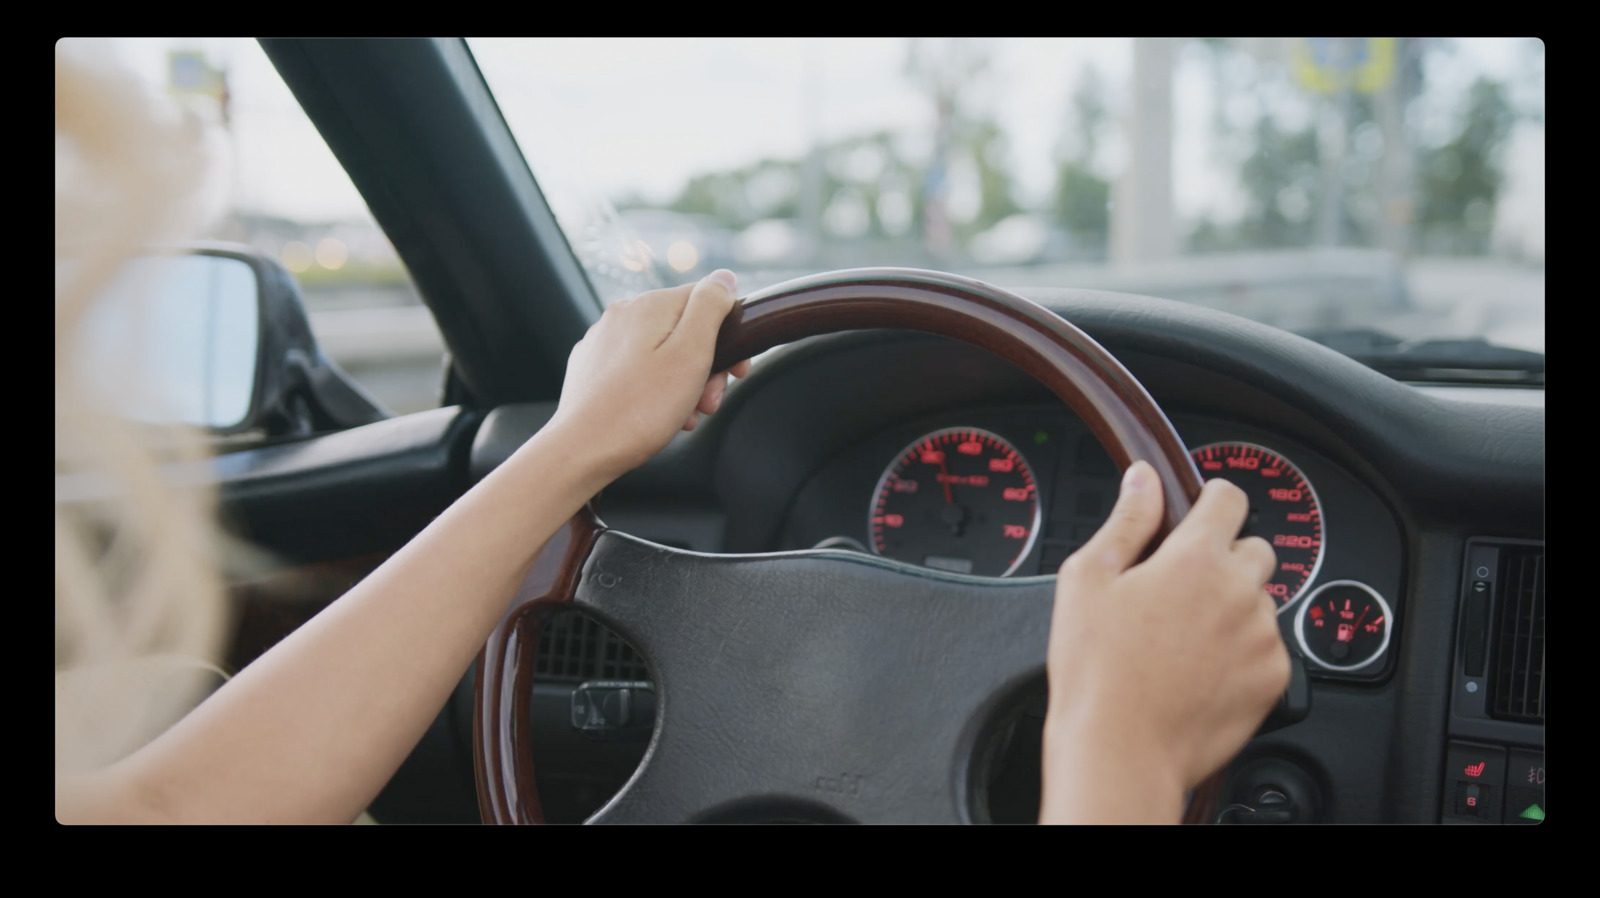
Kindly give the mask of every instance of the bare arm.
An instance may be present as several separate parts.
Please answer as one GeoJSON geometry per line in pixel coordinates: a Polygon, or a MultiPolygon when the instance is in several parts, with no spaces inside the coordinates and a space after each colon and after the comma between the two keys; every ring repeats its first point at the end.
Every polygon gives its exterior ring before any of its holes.
{"type": "Polygon", "coordinates": [[[61,821],[350,822],[366,808],[421,737],[507,607],[542,545],[598,490],[660,449],[678,428],[690,429],[719,405],[727,375],[708,376],[717,328],[734,303],[735,289],[711,277],[693,286],[653,292],[612,306],[572,353],[559,411],[549,424],[372,574],[218,690],[206,702],[139,752],[103,771],[57,785],[56,813],[61,821]]]}

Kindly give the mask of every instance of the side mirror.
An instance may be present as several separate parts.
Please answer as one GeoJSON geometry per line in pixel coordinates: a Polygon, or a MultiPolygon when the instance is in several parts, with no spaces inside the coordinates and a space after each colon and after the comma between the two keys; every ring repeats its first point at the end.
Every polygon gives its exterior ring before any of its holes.
{"type": "Polygon", "coordinates": [[[243,245],[205,244],[169,254],[148,255],[132,261],[98,305],[86,333],[90,374],[118,410],[138,420],[178,421],[205,428],[216,436],[254,435],[264,438],[293,437],[361,425],[390,417],[387,412],[316,347],[297,282],[277,260],[243,245]]]}

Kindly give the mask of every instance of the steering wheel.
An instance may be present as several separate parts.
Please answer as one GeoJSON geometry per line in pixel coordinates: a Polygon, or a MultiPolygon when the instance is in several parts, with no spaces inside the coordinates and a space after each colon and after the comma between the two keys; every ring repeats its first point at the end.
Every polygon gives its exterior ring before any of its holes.
{"type": "MultiPolygon", "coordinates": [[[[482,818],[491,823],[543,822],[532,766],[529,703],[540,629],[559,609],[583,609],[632,642],[648,663],[658,696],[656,729],[637,772],[590,823],[677,822],[776,818],[870,822],[964,823],[973,821],[973,756],[986,724],[1020,687],[1043,677],[1056,578],[989,579],[937,571],[853,552],[818,550],[752,555],[711,555],[673,549],[607,529],[588,506],[553,536],[478,659],[474,711],[474,758],[482,818]]],[[[1166,537],[1197,500],[1203,482],[1180,437],[1147,392],[1121,364],[1080,329],[1039,305],[976,280],[927,270],[856,269],[801,278],[750,295],[728,316],[718,337],[713,372],[777,345],[809,336],[865,328],[906,328],[962,340],[1004,357],[1044,384],[1087,423],[1120,469],[1145,459],[1160,476],[1166,504],[1158,539],[1166,537]]],[[[1190,795],[1183,822],[1209,822],[1215,816],[1221,778],[1216,774],[1190,795]]]]}

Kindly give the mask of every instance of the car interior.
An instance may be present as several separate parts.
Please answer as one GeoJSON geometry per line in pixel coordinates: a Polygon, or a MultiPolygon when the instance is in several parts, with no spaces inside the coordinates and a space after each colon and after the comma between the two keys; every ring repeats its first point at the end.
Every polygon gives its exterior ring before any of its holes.
{"type": "MultiPolygon", "coordinates": [[[[788,297],[811,301],[805,325],[718,345],[759,349],[750,376],[731,384],[724,407],[594,499],[592,517],[554,538],[524,592],[566,591],[567,602],[519,604],[370,811],[379,823],[580,822],[1035,822],[1039,811],[1045,628],[1054,571],[1105,522],[1134,438],[1059,384],[1042,380],[1023,330],[1001,339],[983,307],[1039,310],[1026,333],[1083,334],[1076,359],[1109,355],[1119,408],[1141,409],[1150,434],[1175,433],[1173,477],[1236,476],[1253,500],[1247,531],[1270,538],[1284,564],[1269,586],[1297,672],[1290,696],[1195,804],[1208,824],[1536,823],[1544,819],[1544,378],[1459,381],[1452,356],[1366,357],[1204,305],[1064,283],[1003,290],[952,276],[874,267],[756,291],[745,299],[749,328],[788,297]],[[938,304],[962,320],[886,312],[895,302],[938,304]],[[950,484],[985,488],[984,499],[952,504],[950,484]],[[1015,623],[998,610],[1014,592],[1030,610],[1015,623]],[[846,295],[872,314],[823,316],[846,295]],[[676,628],[639,609],[684,614],[676,628]]],[[[316,346],[292,275],[273,258],[225,247],[259,274],[263,336],[250,415],[220,436],[215,469],[226,526],[280,558],[278,568],[231,581],[239,628],[228,662],[239,669],[339,596],[509,456],[554,414],[568,354],[602,309],[466,42],[263,39],[260,44],[392,242],[448,346],[437,409],[386,415],[316,346]]]]}

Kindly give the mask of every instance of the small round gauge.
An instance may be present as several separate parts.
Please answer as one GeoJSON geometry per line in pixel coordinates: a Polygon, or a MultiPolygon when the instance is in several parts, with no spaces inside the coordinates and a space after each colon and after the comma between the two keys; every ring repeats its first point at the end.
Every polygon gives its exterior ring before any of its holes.
{"type": "Polygon", "coordinates": [[[1278,567],[1266,589],[1274,597],[1280,614],[1292,604],[1314,580],[1323,556],[1325,537],[1320,503],[1310,482],[1299,469],[1280,454],[1261,446],[1241,441],[1205,445],[1190,452],[1205,480],[1221,477],[1242,488],[1249,499],[1250,511],[1242,536],[1259,535],[1272,544],[1278,557],[1278,567]]]}
{"type": "Polygon", "coordinates": [[[1361,668],[1380,656],[1388,647],[1393,616],[1387,602],[1372,588],[1358,581],[1341,580],[1327,583],[1316,589],[1302,605],[1295,619],[1295,636],[1303,652],[1320,666],[1333,671],[1349,671],[1361,668]]]}
{"type": "Polygon", "coordinates": [[[898,454],[878,481],[869,514],[870,545],[877,554],[927,567],[986,576],[1007,576],[1018,568],[1036,540],[1040,519],[1038,489],[1029,464],[1011,444],[991,432],[972,428],[951,428],[925,435],[898,454]]]}

